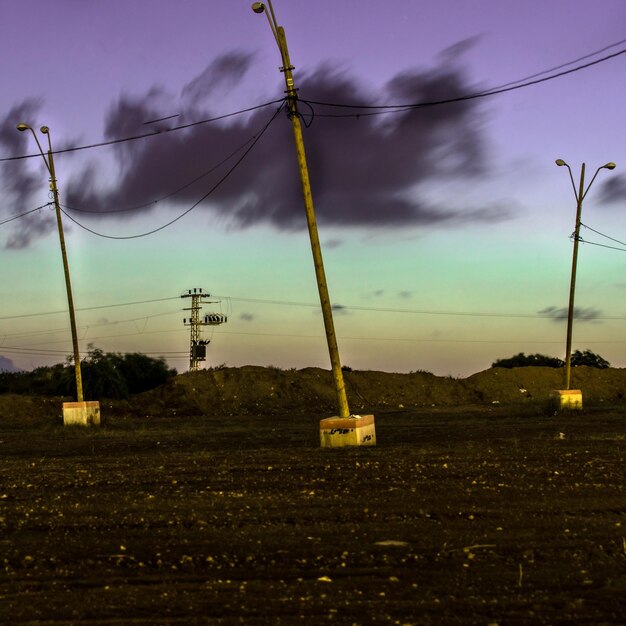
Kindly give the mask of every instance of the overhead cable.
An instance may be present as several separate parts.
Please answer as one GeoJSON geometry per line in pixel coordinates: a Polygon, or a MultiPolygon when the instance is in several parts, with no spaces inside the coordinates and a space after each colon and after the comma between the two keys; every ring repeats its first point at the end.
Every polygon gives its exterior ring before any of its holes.
{"type": "Polygon", "coordinates": [[[299,99],[309,105],[325,106],[330,108],[359,109],[367,112],[343,114],[324,114],[316,113],[316,117],[359,117],[371,115],[379,115],[385,113],[398,112],[461,102],[497,95],[509,92],[556,79],[582,70],[617,57],[626,53],[626,48],[612,54],[579,66],[549,76],[528,81],[518,84],[460,96],[438,100],[399,104],[381,105],[376,105],[319,101],[303,98],[299,99]]]}
{"type": "Polygon", "coordinates": [[[107,235],[96,231],[87,227],[79,222],[61,208],[64,215],[78,226],[83,229],[92,234],[103,238],[117,240],[125,240],[141,238],[154,234],[165,229],[181,219],[193,210],[215,191],[230,175],[241,163],[254,147],[258,141],[276,118],[285,105],[284,100],[282,100],[281,105],[260,132],[255,136],[253,141],[244,153],[215,185],[189,208],[175,218],[155,229],[134,235],[120,236],[107,235]]]}
{"type": "Polygon", "coordinates": [[[77,212],[100,214],[105,214],[127,212],[149,207],[170,198],[184,190],[211,173],[228,161],[255,139],[256,135],[253,136],[237,148],[230,154],[221,161],[187,183],[181,186],[175,190],[159,198],[146,203],[125,208],[104,210],[96,210],[84,209],[60,203],[63,208],[77,212]]]}
{"type": "Polygon", "coordinates": [[[51,201],[47,203],[35,208],[20,214],[13,215],[0,221],[0,226],[1,226],[15,220],[26,216],[32,213],[40,210],[53,204],[51,201]]]}
{"type": "Polygon", "coordinates": [[[609,236],[594,229],[581,222],[580,225],[589,230],[595,233],[612,241],[621,245],[626,246],[626,243],[624,242],[609,236]]]}
{"type": "MultiPolygon", "coordinates": [[[[147,133],[80,146],[76,146],[53,151],[54,155],[106,146],[142,139],[197,126],[208,123],[214,122],[263,108],[278,103],[283,102],[283,98],[261,104],[218,116],[197,121],[165,129],[161,129],[147,133]]],[[[15,161],[30,158],[41,157],[40,153],[17,156],[0,158],[0,162],[15,161]]]]}
{"type": "MultiPolygon", "coordinates": [[[[441,105],[459,101],[495,95],[554,79],[589,67],[611,59],[625,53],[626,49],[566,71],[537,80],[526,81],[544,74],[587,58],[626,42],[626,40],[622,40],[592,53],[582,56],[575,60],[567,62],[516,81],[509,82],[482,92],[471,94],[454,99],[412,104],[398,105],[359,105],[317,102],[301,98],[300,101],[308,105],[317,104],[329,106],[365,109],[369,108],[378,109],[395,108],[399,110],[417,108],[417,107],[441,105]]],[[[162,130],[80,146],[71,147],[54,151],[53,154],[57,154],[113,145],[120,143],[142,139],[199,125],[217,121],[252,111],[281,102],[282,98],[222,115],[162,130]]],[[[39,153],[17,156],[0,158],[0,162],[12,161],[40,157],[39,153]]],[[[361,116],[379,114],[379,113],[362,113],[361,116]]],[[[321,117],[332,117],[326,114],[321,117]]]]}
{"type": "MultiPolygon", "coordinates": [[[[166,298],[161,298],[138,301],[127,302],[104,305],[93,306],[89,307],[76,308],[75,311],[87,311],[103,309],[145,304],[159,302],[174,300],[179,300],[179,297],[164,297],[166,298]]],[[[68,309],[52,311],[5,316],[0,317],[0,321],[30,317],[35,317],[52,315],[64,313],[65,315],[68,309]]]]}
{"type": "Polygon", "coordinates": [[[491,88],[488,91],[499,89],[527,81],[546,74],[556,71],[597,55],[610,49],[626,43],[626,38],[619,41],[587,54],[572,60],[522,78],[515,81],[511,81],[491,88]]]}
{"type": "MultiPolygon", "coordinates": [[[[348,310],[387,313],[428,315],[449,316],[476,317],[513,318],[548,319],[554,319],[553,315],[537,313],[533,314],[459,311],[404,309],[344,305],[340,305],[342,310],[348,310]]],[[[312,308],[319,308],[319,303],[310,303],[290,301],[257,299],[215,295],[216,298],[227,299],[235,301],[286,306],[300,306],[312,308]]],[[[624,320],[626,317],[622,316],[599,316],[593,319],[604,320],[624,320]]]]}
{"type": "Polygon", "coordinates": [[[579,241],[582,243],[595,246],[619,251],[626,252],[626,248],[619,248],[615,246],[612,246],[591,241],[583,239],[584,238],[579,238],[579,241]]]}

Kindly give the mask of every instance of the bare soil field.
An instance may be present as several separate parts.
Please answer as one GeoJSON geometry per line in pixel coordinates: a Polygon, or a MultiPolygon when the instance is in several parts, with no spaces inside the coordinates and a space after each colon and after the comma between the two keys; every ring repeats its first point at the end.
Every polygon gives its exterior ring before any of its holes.
{"type": "Polygon", "coordinates": [[[319,390],[293,373],[218,370],[177,377],[167,386],[124,403],[102,402],[103,424],[100,428],[65,428],[60,425],[60,399],[0,397],[0,623],[13,625],[386,624],[625,624],[626,609],[626,496],[624,473],[626,404],[623,400],[623,371],[606,372],[604,391],[596,380],[584,393],[592,399],[581,412],[567,414],[551,411],[542,391],[547,384],[539,373],[502,370],[503,388],[491,380],[451,390],[452,381],[437,379],[416,394],[409,388],[433,375],[419,374],[396,381],[370,373],[354,373],[347,385],[352,398],[355,390],[375,409],[378,446],[335,449],[319,448],[319,419],[330,415],[323,402],[333,402],[319,369],[319,390]],[[460,406],[453,403],[482,388],[483,398],[460,406]]]}

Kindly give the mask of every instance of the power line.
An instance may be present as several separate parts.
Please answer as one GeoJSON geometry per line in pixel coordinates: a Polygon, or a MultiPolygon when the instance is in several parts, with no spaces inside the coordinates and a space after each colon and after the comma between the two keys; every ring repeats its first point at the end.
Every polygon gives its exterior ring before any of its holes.
{"type": "Polygon", "coordinates": [[[1,221],[0,222],[0,226],[1,226],[12,221],[23,217],[32,213],[40,210],[53,204],[51,201],[47,203],[23,213],[11,216],[1,221]]]}
{"type": "MultiPolygon", "coordinates": [[[[382,307],[374,307],[341,305],[342,310],[349,310],[384,313],[472,317],[507,318],[554,319],[553,315],[536,313],[479,312],[465,311],[431,310],[382,307]]],[[[319,303],[238,297],[214,294],[213,297],[228,301],[284,306],[294,306],[319,309],[319,303]]],[[[109,304],[77,308],[76,312],[82,312],[161,302],[179,300],[179,296],[109,304]]],[[[41,317],[59,314],[66,314],[67,310],[59,310],[20,314],[0,317],[0,321],[11,320],[33,317],[41,317]]],[[[159,315],[174,314],[169,312],[150,316],[143,316],[129,320],[113,321],[108,325],[140,320],[159,315]]],[[[595,320],[625,320],[625,316],[597,316],[595,320]]]]}
{"type": "MultiPolygon", "coordinates": [[[[143,322],[147,323],[150,319],[178,314],[180,314],[180,309],[127,319],[107,321],[93,324],[88,324],[78,327],[79,331],[87,332],[92,329],[96,328],[118,326],[124,324],[143,322]]],[[[13,333],[3,333],[0,337],[3,341],[8,338],[23,337],[43,336],[70,331],[67,327],[13,333]]],[[[139,334],[143,334],[146,331],[139,331],[139,334]]]]}
{"type": "Polygon", "coordinates": [[[126,212],[132,211],[154,205],[175,195],[184,190],[211,173],[217,169],[229,160],[251,142],[255,139],[256,135],[253,136],[222,160],[192,180],[173,191],[159,198],[146,203],[120,209],[102,210],[95,210],[83,209],[63,204],[60,205],[67,209],[77,212],[100,214],[104,214],[126,212]]]}
{"type": "Polygon", "coordinates": [[[284,107],[285,102],[282,100],[281,105],[263,128],[254,138],[252,142],[245,152],[215,185],[195,203],[175,218],[159,227],[146,232],[134,235],[122,236],[115,236],[103,234],[89,228],[79,222],[61,208],[64,215],[81,228],[97,236],[108,239],[119,240],[125,240],[141,238],[154,234],[170,226],[181,219],[197,207],[221,185],[241,163],[260,139],[284,107]]]}
{"type": "Polygon", "coordinates": [[[314,105],[338,108],[360,109],[374,112],[342,114],[315,114],[319,117],[356,117],[394,112],[398,112],[455,103],[465,101],[497,95],[550,81],[582,70],[607,61],[626,53],[626,48],[594,61],[549,76],[528,81],[510,86],[505,86],[484,91],[440,100],[401,104],[381,105],[374,105],[347,103],[336,103],[311,100],[302,98],[301,100],[309,105],[314,105]]]}
{"type": "MultiPolygon", "coordinates": [[[[284,98],[282,98],[226,114],[189,123],[170,128],[112,140],[80,146],[77,146],[53,151],[54,155],[106,146],[142,139],[180,130],[218,121],[245,113],[251,112],[277,103],[284,102],[284,98]]],[[[40,157],[40,154],[31,154],[18,156],[0,158],[0,162],[13,161],[40,157]]]]}
{"type": "MultiPolygon", "coordinates": [[[[337,107],[369,109],[397,109],[402,110],[420,107],[441,105],[464,100],[494,95],[551,80],[579,71],[626,53],[626,49],[560,73],[538,80],[529,80],[593,56],[621,44],[626,40],[621,40],[596,51],[546,70],[536,73],[525,78],[505,83],[497,87],[481,92],[452,99],[420,103],[399,105],[360,105],[318,102],[301,98],[301,102],[309,105],[314,104],[337,107]]],[[[52,154],[59,154],[112,145],[155,136],[225,119],[285,101],[281,98],[218,116],[197,121],[162,130],[121,138],[57,150],[52,154]]],[[[31,154],[0,158],[0,162],[12,161],[39,157],[39,154],[31,154]]],[[[328,118],[330,115],[321,115],[328,118]]],[[[169,116],[164,119],[177,116],[169,116]]]]}
{"type": "MultiPolygon", "coordinates": [[[[394,337],[355,336],[340,335],[340,341],[363,341],[386,342],[419,343],[450,343],[473,344],[521,344],[525,345],[540,344],[561,345],[561,340],[541,340],[521,338],[515,339],[476,339],[442,338],[394,337]]],[[[12,347],[1,347],[0,352],[8,354],[18,354],[30,356],[66,356],[69,350],[51,350],[38,347],[32,348],[25,346],[16,346],[12,347]]],[[[219,335],[236,335],[266,337],[279,337],[283,339],[319,339],[324,336],[320,334],[273,333],[229,331],[213,331],[219,335]]],[[[582,339],[577,341],[578,344],[625,344],[624,340],[610,340],[582,339]]],[[[188,351],[149,351],[142,354],[173,355],[178,355],[182,358],[188,357],[188,351]]],[[[89,341],[113,339],[124,337],[135,336],[139,333],[102,336],[89,338],[89,341]]],[[[184,332],[184,328],[170,331],[152,331],[148,334],[155,334],[169,332],[184,332]]],[[[131,354],[131,352],[124,352],[124,354],[131,354]]],[[[37,346],[45,345],[41,343],[37,346]]]]}
{"type": "MultiPolygon", "coordinates": [[[[554,315],[537,313],[533,314],[527,313],[478,312],[464,311],[429,310],[415,309],[406,309],[344,305],[340,305],[342,310],[350,310],[372,312],[404,314],[412,314],[446,316],[479,317],[508,318],[553,319],[554,315]]],[[[215,297],[227,300],[263,304],[289,306],[299,306],[313,308],[319,308],[319,304],[291,301],[244,298],[216,295],[215,297]]],[[[599,316],[594,318],[598,320],[624,320],[626,317],[622,316],[599,316]]]]}
{"type": "MultiPolygon", "coordinates": [[[[104,305],[100,305],[88,307],[76,308],[75,311],[89,311],[103,309],[137,305],[174,300],[179,300],[179,297],[164,297],[166,298],[161,298],[138,301],[127,302],[104,305]]],[[[0,321],[25,318],[30,317],[36,317],[67,313],[67,309],[59,310],[43,312],[22,314],[18,315],[6,316],[0,317],[0,321]]]]}
{"type": "Polygon", "coordinates": [[[574,64],[597,55],[610,49],[626,43],[626,38],[619,41],[572,60],[522,78],[515,81],[511,81],[491,88],[488,91],[495,89],[499,89],[527,81],[574,64]]]}
{"type": "Polygon", "coordinates": [[[621,245],[626,246],[626,243],[624,242],[609,236],[594,229],[586,225],[581,222],[580,225],[593,232],[612,241],[621,245]]]}
{"type": "Polygon", "coordinates": [[[599,243],[586,240],[582,238],[578,238],[582,243],[595,246],[619,251],[626,252],[626,248],[619,248],[615,246],[612,246],[599,243]]]}
{"type": "MultiPolygon", "coordinates": [[[[9,354],[13,354],[27,356],[38,356],[42,357],[51,356],[59,356],[63,357],[67,356],[68,351],[59,350],[33,349],[25,347],[18,347],[14,348],[2,348],[2,352],[9,354]]],[[[188,351],[142,351],[141,354],[150,355],[157,355],[161,356],[170,355],[177,357],[183,357],[188,356],[188,351]]],[[[134,354],[130,352],[124,352],[121,354],[134,354]]]]}
{"type": "MultiPolygon", "coordinates": [[[[561,344],[562,340],[529,340],[525,338],[505,340],[498,340],[488,339],[484,340],[476,339],[460,339],[452,338],[448,339],[436,338],[386,337],[376,337],[370,336],[362,337],[358,337],[339,335],[341,341],[347,340],[362,341],[380,341],[434,343],[487,343],[540,344],[561,344]]],[[[214,334],[226,334],[260,336],[305,339],[321,339],[323,335],[314,335],[274,333],[263,333],[232,331],[220,331],[216,330],[214,334]]],[[[606,340],[577,340],[579,344],[586,343],[603,344],[626,343],[626,340],[622,341],[606,340]]]]}

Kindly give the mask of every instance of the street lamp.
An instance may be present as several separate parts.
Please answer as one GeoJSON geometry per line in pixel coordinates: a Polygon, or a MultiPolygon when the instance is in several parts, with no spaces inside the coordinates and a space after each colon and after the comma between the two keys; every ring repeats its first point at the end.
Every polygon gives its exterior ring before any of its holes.
{"type": "Polygon", "coordinates": [[[283,65],[280,69],[285,78],[289,116],[292,123],[301,180],[306,215],[318,288],[336,392],[339,409],[340,417],[345,418],[350,416],[334,327],[332,311],[324,269],[321,248],[317,228],[300,120],[297,107],[297,95],[292,72],[294,68],[291,64],[284,29],[277,24],[271,0],[267,0],[268,13],[265,3],[259,2],[254,2],[251,9],[256,13],[265,13],[280,52],[283,65]]]}
{"type": "Polygon", "coordinates": [[[52,192],[54,201],[62,256],[69,309],[74,358],[77,399],[78,402],[83,402],[83,391],[81,369],[73,300],[68,262],[61,216],[58,193],[49,129],[46,125],[40,128],[41,133],[47,135],[48,141],[48,145],[47,160],[41,145],[33,128],[27,124],[20,122],[17,126],[17,130],[21,132],[29,130],[35,139],[42,157],[49,172],[50,178],[50,188],[52,192]]]}
{"type": "Polygon", "coordinates": [[[565,372],[565,389],[570,390],[572,338],[575,287],[579,238],[581,219],[582,203],[599,172],[603,169],[613,170],[616,166],[614,162],[609,162],[597,169],[591,181],[585,189],[584,185],[585,171],[585,163],[582,163],[578,191],[576,187],[570,166],[562,159],[558,159],[554,162],[560,167],[564,166],[568,169],[577,203],[576,221],[575,223],[573,253],[569,298],[566,349],[565,372]]]}

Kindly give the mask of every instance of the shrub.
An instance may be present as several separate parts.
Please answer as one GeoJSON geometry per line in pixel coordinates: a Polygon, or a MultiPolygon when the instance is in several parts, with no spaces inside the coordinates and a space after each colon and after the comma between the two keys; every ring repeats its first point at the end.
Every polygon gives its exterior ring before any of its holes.
{"type": "MultiPolygon", "coordinates": [[[[130,395],[149,390],[164,384],[168,378],[176,375],[176,369],[169,369],[164,358],[155,359],[139,353],[106,353],[90,344],[86,356],[81,362],[84,397],[92,399],[106,398],[113,399],[126,399],[130,395]]],[[[73,363],[73,357],[69,356],[64,364],[37,368],[31,372],[0,373],[0,393],[58,396],[72,396],[76,395],[75,370],[73,363]]]]}
{"type": "Polygon", "coordinates": [[[495,361],[492,365],[492,367],[511,368],[533,366],[540,366],[558,368],[564,366],[564,361],[558,358],[539,354],[534,354],[526,355],[522,352],[508,359],[500,359],[495,361]]]}
{"type": "MultiPolygon", "coordinates": [[[[558,358],[539,354],[535,354],[525,355],[523,352],[509,358],[496,360],[491,367],[511,368],[533,366],[540,366],[557,368],[565,366],[564,361],[558,358]]],[[[582,352],[578,350],[571,354],[571,367],[586,366],[602,369],[606,369],[610,367],[610,363],[598,355],[589,350],[582,352]]]]}
{"type": "Polygon", "coordinates": [[[589,350],[583,352],[576,350],[571,356],[571,366],[575,367],[578,366],[587,366],[602,369],[606,369],[610,367],[610,363],[598,355],[589,350]]]}

